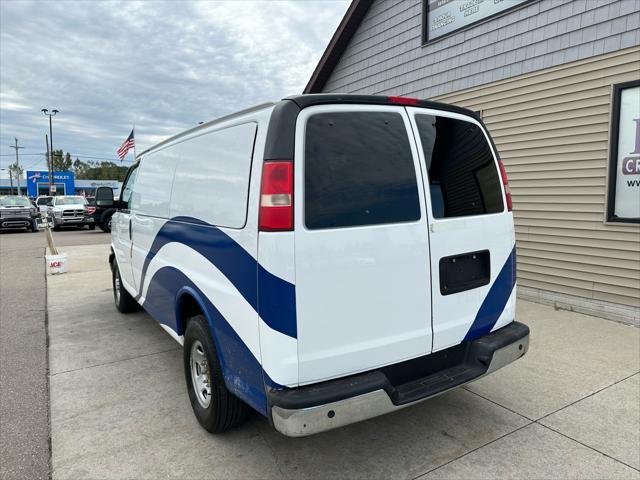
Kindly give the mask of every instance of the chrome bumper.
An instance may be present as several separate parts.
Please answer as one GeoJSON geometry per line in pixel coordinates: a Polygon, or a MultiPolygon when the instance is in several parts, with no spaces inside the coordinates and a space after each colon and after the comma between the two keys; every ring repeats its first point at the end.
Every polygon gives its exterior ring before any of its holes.
{"type": "Polygon", "coordinates": [[[286,436],[295,437],[302,437],[333,429],[379,416],[411,406],[487,375],[513,362],[524,355],[528,351],[529,343],[529,332],[525,336],[501,348],[495,350],[486,371],[472,379],[412,402],[399,405],[393,403],[388,393],[383,388],[341,400],[325,404],[299,409],[288,409],[275,405],[271,407],[271,418],[275,429],[286,436]]]}

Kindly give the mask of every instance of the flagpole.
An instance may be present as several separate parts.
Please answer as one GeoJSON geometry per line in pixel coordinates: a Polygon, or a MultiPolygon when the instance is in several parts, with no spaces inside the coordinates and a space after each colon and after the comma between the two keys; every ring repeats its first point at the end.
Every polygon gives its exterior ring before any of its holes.
{"type": "Polygon", "coordinates": [[[136,150],[135,133],[135,122],[133,125],[133,130],[132,128],[133,133],[134,143],[133,149],[134,153],[134,163],[136,162],[137,156],[136,150]]]}

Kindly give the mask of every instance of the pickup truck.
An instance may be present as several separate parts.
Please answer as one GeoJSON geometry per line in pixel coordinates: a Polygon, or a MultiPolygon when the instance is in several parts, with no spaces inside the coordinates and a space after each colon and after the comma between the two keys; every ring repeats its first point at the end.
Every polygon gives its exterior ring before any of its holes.
{"type": "Polygon", "coordinates": [[[89,230],[95,230],[95,221],[93,217],[89,215],[87,202],[83,196],[55,196],[48,204],[48,213],[50,220],[53,224],[53,229],[58,230],[62,227],[70,226],[81,227],[88,226],[89,230]]]}
{"type": "Polygon", "coordinates": [[[0,229],[10,229],[25,228],[33,232],[38,232],[38,222],[37,224],[38,213],[37,208],[33,206],[28,197],[24,196],[6,196],[0,198],[0,229]]]}

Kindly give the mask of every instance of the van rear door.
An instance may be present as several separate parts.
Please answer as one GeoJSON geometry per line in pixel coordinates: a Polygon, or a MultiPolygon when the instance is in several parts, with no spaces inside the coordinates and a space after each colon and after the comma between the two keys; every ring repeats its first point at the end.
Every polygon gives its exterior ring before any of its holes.
{"type": "Polygon", "coordinates": [[[511,321],[515,318],[515,236],[509,198],[505,198],[506,176],[502,177],[498,157],[483,126],[473,118],[455,113],[411,107],[407,108],[418,145],[421,164],[424,172],[430,237],[430,253],[433,288],[433,352],[485,335],[511,321]]]}
{"type": "Polygon", "coordinates": [[[405,108],[400,106],[366,105],[324,105],[306,108],[298,115],[295,146],[295,267],[299,374],[299,384],[311,383],[367,370],[431,353],[431,297],[428,226],[418,154],[405,108]]]}

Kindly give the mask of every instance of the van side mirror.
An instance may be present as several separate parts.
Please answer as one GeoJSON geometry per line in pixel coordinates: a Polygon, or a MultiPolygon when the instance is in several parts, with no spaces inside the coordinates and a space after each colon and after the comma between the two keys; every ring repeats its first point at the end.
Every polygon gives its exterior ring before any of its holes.
{"type": "Polygon", "coordinates": [[[115,203],[113,191],[111,187],[99,187],[96,189],[95,200],[95,205],[102,207],[114,207],[115,203]]]}

